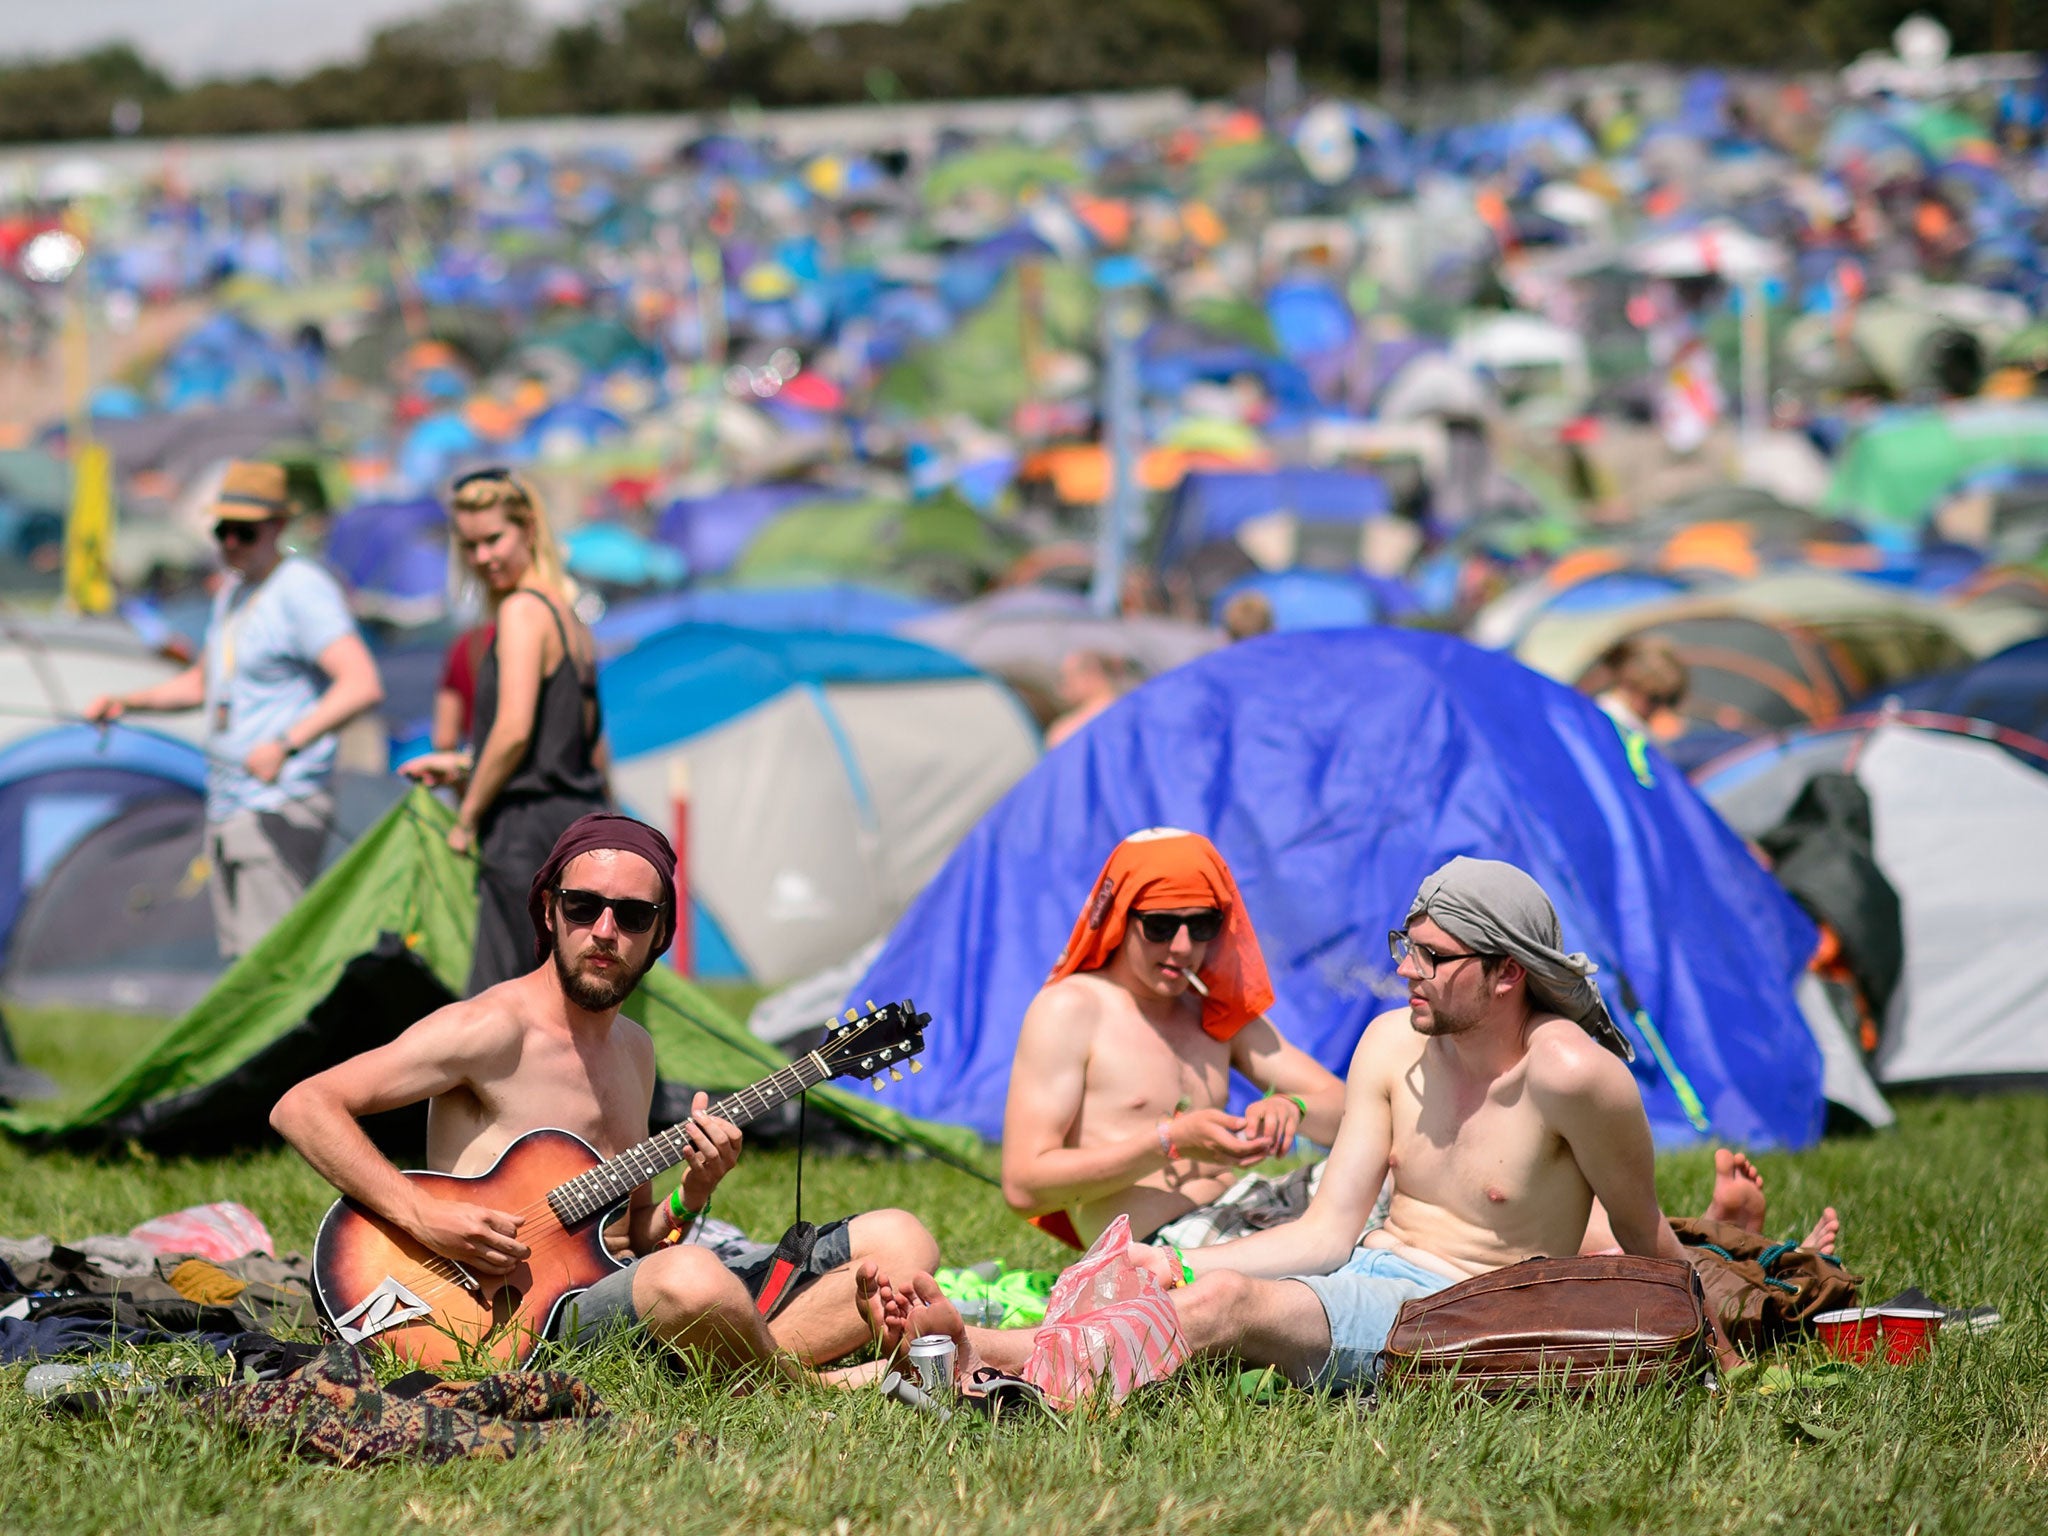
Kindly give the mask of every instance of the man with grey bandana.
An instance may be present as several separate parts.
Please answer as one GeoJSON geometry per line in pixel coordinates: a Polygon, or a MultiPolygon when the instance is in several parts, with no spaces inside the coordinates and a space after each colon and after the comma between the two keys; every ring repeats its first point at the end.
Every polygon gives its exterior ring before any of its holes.
{"type": "MultiPolygon", "coordinates": [[[[1597,1198],[1619,1246],[1629,1253],[1683,1260],[1683,1251],[1657,1205],[1649,1124],[1627,1061],[1633,1052],[1602,1005],[1587,957],[1566,951],[1555,910],[1534,879],[1509,864],[1459,857],[1424,880],[1403,928],[1389,935],[1390,955],[1408,988],[1408,1005],[1371,1021],[1349,1065],[1343,1122],[1317,1194],[1302,1217],[1291,1224],[1178,1256],[1150,1250],[1168,1284],[1195,1277],[1172,1291],[1183,1329],[1195,1350],[1278,1367],[1300,1384],[1358,1385],[1370,1380],[1401,1303],[1522,1259],[1578,1252],[1597,1198]],[[1391,1172],[1392,1192],[1384,1223],[1366,1232],[1376,1199],[1391,1172]]],[[[1010,1336],[969,1331],[978,1354],[997,1364],[1010,1336]]],[[[1740,1359],[1719,1340],[1724,1368],[1740,1359]]]]}

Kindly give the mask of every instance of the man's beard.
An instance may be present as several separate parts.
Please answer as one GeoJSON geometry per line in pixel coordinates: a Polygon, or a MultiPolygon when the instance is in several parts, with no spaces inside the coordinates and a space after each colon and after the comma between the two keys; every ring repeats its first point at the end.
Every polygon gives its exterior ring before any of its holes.
{"type": "Polygon", "coordinates": [[[1426,1023],[1417,1021],[1411,1009],[1411,1025],[1419,1033],[1432,1037],[1446,1037],[1460,1035],[1473,1029],[1481,1022],[1483,1015],[1481,1010],[1446,1007],[1441,1001],[1430,1001],[1426,1023]]]}
{"type": "Polygon", "coordinates": [[[553,951],[554,965],[559,983],[570,1001],[587,1012],[598,1013],[614,1010],[628,998],[654,963],[652,954],[637,970],[629,972],[617,971],[604,978],[573,972],[564,954],[561,940],[558,935],[553,951]]]}

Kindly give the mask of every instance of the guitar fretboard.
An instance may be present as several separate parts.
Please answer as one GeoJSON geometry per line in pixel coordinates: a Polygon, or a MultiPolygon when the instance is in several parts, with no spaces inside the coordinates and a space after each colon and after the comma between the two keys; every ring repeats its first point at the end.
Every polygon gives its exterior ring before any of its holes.
{"type": "MultiPolygon", "coordinates": [[[[639,1186],[682,1161],[688,1146],[685,1121],[642,1142],[552,1190],[546,1197],[558,1220],[567,1227],[618,1205],[639,1186]]],[[[821,1055],[815,1051],[788,1067],[708,1106],[706,1113],[743,1126],[776,1106],[821,1083],[832,1075],[821,1055]]]]}

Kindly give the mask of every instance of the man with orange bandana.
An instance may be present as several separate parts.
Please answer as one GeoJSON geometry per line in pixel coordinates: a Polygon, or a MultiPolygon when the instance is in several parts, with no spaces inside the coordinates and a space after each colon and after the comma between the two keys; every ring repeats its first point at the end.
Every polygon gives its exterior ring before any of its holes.
{"type": "Polygon", "coordinates": [[[1013,1065],[1003,1140],[1003,1189],[1011,1207],[1077,1248],[1092,1240],[1119,1214],[1129,1215],[1133,1233],[1190,1248],[1299,1216],[1310,1194],[1306,1175],[1278,1184],[1238,1172],[1288,1150],[1298,1132],[1326,1144],[1334,1140],[1343,1107],[1342,1081],[1284,1039],[1264,1014],[1274,998],[1257,940],[1228,867],[1208,838],[1163,827],[1133,834],[1113,850],[1050,977],[1025,1014],[1013,1065]],[[1263,1095],[1240,1117],[1227,1109],[1231,1072],[1242,1074],[1263,1095]]]}

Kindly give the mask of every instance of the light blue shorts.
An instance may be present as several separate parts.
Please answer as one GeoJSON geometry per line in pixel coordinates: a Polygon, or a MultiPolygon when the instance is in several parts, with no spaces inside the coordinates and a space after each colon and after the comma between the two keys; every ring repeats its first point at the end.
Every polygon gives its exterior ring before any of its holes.
{"type": "Polygon", "coordinates": [[[1317,1375],[1317,1385],[1348,1388],[1365,1386],[1375,1379],[1379,1352],[1384,1348],[1402,1302],[1429,1296],[1457,1282],[1386,1250],[1360,1247],[1344,1267],[1328,1275],[1290,1276],[1311,1289],[1323,1306],[1330,1328],[1333,1348],[1317,1375]]]}

